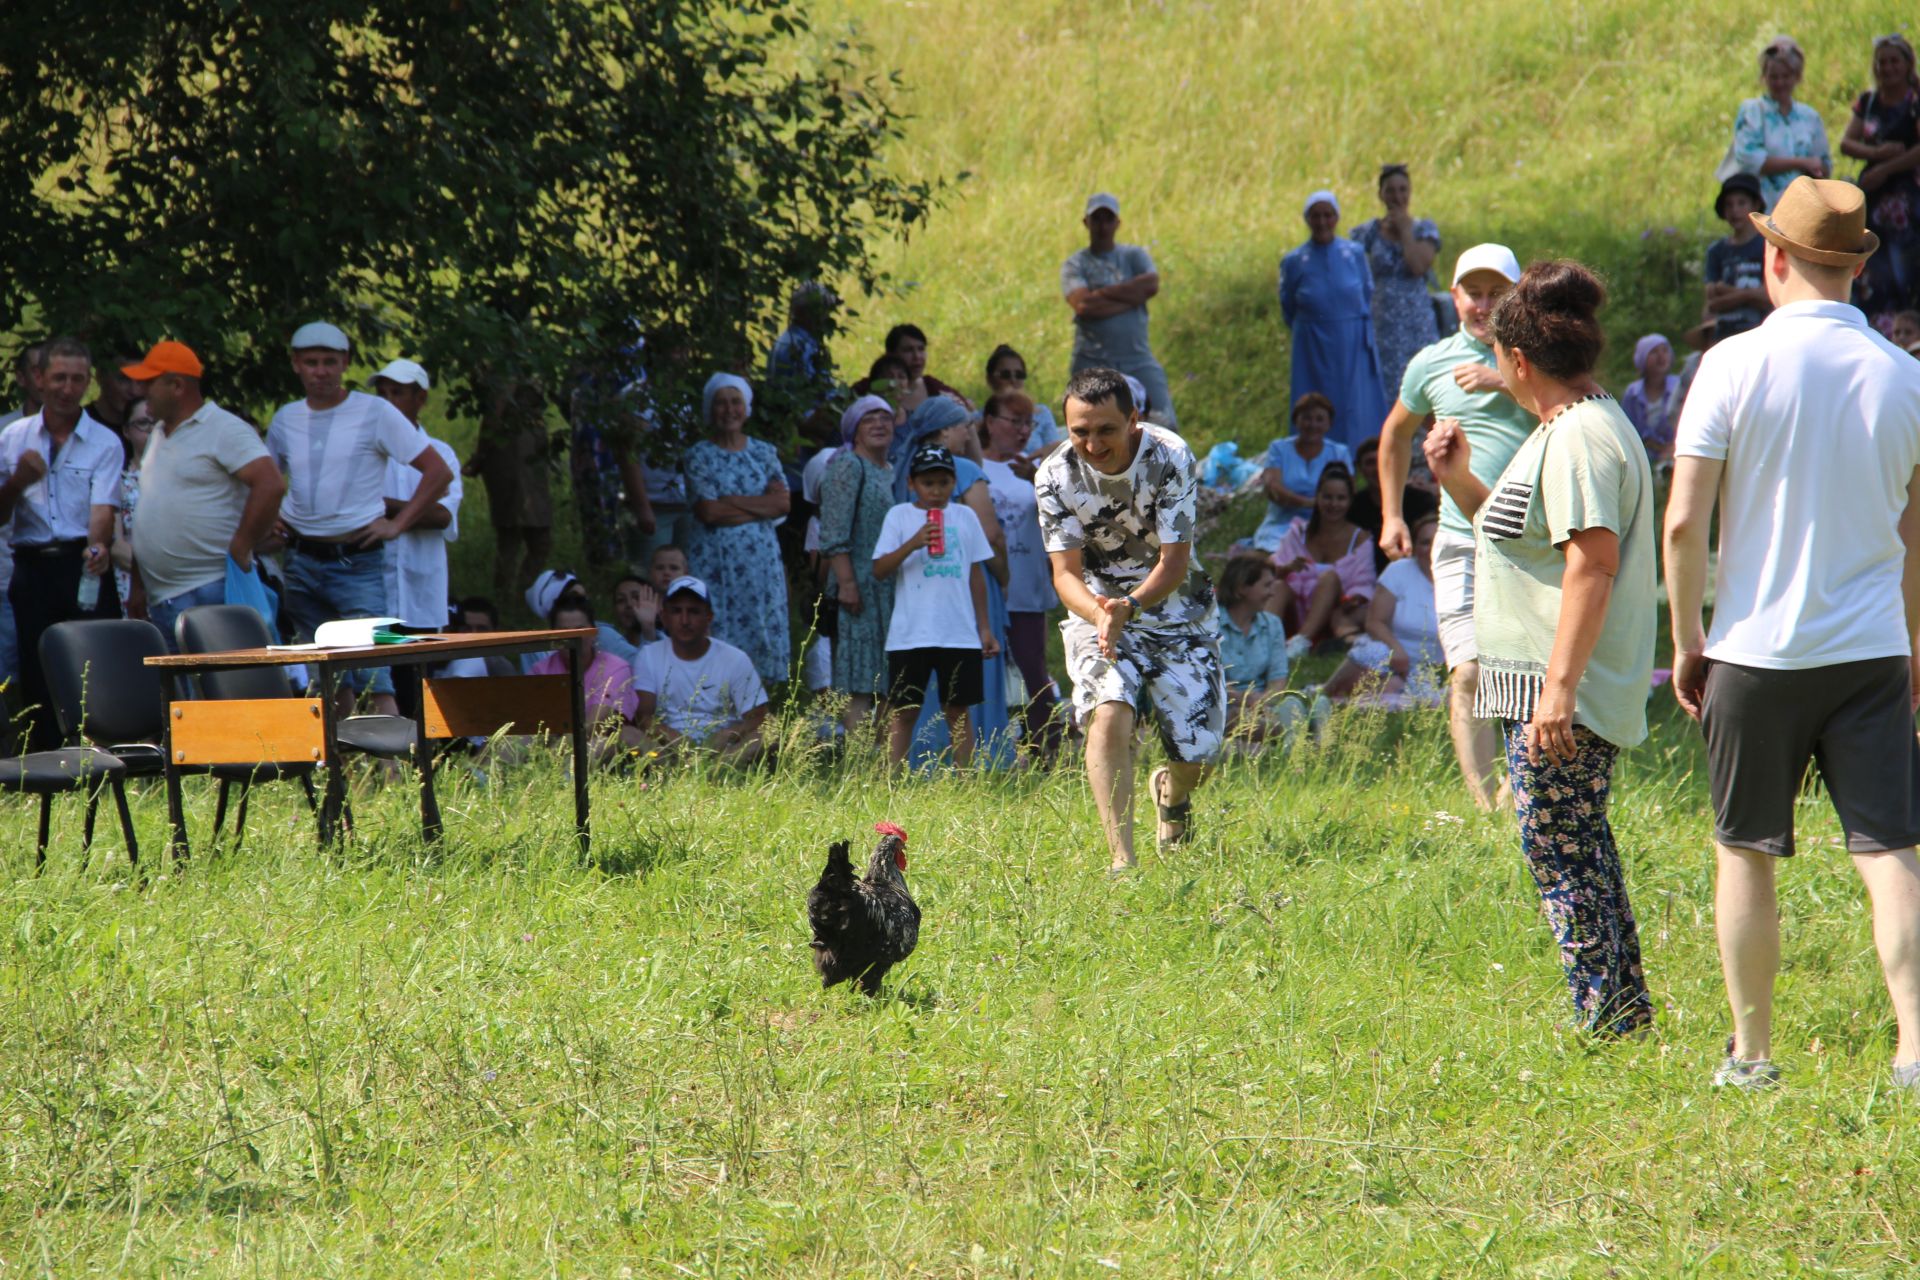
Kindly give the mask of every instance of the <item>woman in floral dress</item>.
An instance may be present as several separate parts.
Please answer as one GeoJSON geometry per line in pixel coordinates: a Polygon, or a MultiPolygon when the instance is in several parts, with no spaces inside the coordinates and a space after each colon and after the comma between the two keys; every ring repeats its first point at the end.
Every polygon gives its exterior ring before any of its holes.
{"type": "Polygon", "coordinates": [[[1856,287],[1855,302],[1883,331],[1890,330],[1894,313],[1913,308],[1920,295],[1920,179],[1916,175],[1920,160],[1920,79],[1916,79],[1915,50],[1905,37],[1894,33],[1874,40],[1873,74],[1876,88],[1859,95],[1841,145],[1842,153],[1865,162],[1857,181],[1867,194],[1869,227],[1880,236],[1882,250],[1871,258],[1856,287]]]}
{"type": "Polygon", "coordinates": [[[1388,406],[1397,402],[1402,376],[1413,355],[1440,338],[1437,319],[1429,289],[1429,275],[1442,243],[1435,222],[1410,216],[1411,183],[1407,167],[1390,163],[1381,169],[1377,190],[1385,212],[1382,217],[1359,224],[1350,234],[1366,251],[1374,283],[1372,315],[1384,393],[1388,406]]]}
{"type": "Polygon", "coordinates": [[[689,447],[681,466],[694,519],[688,554],[691,572],[709,586],[714,613],[712,635],[747,652],[763,682],[776,685],[789,679],[791,648],[786,579],[774,524],[789,512],[790,497],[775,447],[745,434],[745,424],[751,411],[752,390],[744,379],[722,372],[709,379],[703,391],[703,417],[712,430],[711,438],[689,447]]]}

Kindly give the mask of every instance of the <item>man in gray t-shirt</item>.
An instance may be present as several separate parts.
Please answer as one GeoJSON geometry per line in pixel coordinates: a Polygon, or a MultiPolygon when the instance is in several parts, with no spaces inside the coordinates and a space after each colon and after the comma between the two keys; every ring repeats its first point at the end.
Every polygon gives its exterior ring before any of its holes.
{"type": "Polygon", "coordinates": [[[1149,348],[1147,302],[1159,292],[1157,267],[1143,246],[1116,244],[1120,208],[1115,196],[1101,192],[1089,198],[1082,221],[1089,235],[1089,247],[1072,254],[1062,266],[1061,290],[1076,319],[1071,371],[1077,373],[1090,368],[1114,368],[1139,380],[1147,391],[1146,418],[1162,426],[1178,429],[1167,376],[1149,348]]]}

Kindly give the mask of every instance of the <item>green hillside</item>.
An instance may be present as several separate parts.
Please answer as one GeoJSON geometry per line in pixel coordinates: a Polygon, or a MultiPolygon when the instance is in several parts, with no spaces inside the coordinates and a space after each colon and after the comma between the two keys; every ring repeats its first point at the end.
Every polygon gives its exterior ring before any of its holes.
{"type": "Polygon", "coordinates": [[[1149,245],[1163,277],[1152,325],[1188,434],[1264,443],[1277,429],[1288,363],[1274,286],[1279,255],[1305,239],[1299,205],[1306,192],[1329,185],[1343,197],[1344,229],[1376,213],[1372,175],[1384,160],[1413,166],[1416,214],[1439,221],[1445,261],[1478,240],[1505,240],[1523,258],[1570,254],[1602,268],[1615,287],[1609,366],[1615,385],[1627,381],[1632,338],[1655,327],[1675,337],[1697,319],[1699,259],[1714,234],[1712,172],[1724,151],[1736,102],[1757,92],[1755,55],[1769,37],[1789,32],[1809,51],[1802,97],[1825,116],[1836,148],[1853,96],[1870,83],[1870,39],[1891,27],[1887,7],[1858,4],[1741,6],[1692,0],[1555,5],[1496,0],[1465,6],[1424,1],[1338,5],[1060,0],[834,0],[819,10],[824,24],[851,19],[910,88],[911,121],[896,162],[914,175],[971,174],[922,234],[885,252],[899,293],[867,302],[835,350],[844,367],[866,364],[888,323],[912,319],[930,333],[933,372],[971,390],[994,343],[1012,341],[1033,363],[1041,395],[1056,395],[1066,370],[1071,323],[1056,286],[1061,259],[1085,241],[1077,219],[1086,193],[1112,189],[1123,201],[1122,239],[1149,245]]]}

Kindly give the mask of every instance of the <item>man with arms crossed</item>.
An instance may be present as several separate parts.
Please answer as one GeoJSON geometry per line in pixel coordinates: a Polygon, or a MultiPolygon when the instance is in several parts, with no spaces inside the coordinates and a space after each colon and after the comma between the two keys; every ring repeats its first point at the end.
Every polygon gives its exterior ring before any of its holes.
{"type": "Polygon", "coordinates": [[[1171,762],[1151,775],[1152,797],[1158,808],[1158,843],[1162,848],[1189,837],[1190,794],[1203,780],[1225,734],[1224,673],[1212,621],[1215,595],[1209,578],[1192,558],[1198,474],[1193,454],[1175,433],[1141,423],[1124,375],[1103,367],[1074,374],[1064,393],[1069,447],[1048,456],[1035,475],[1039,522],[1056,592],[1071,616],[1061,625],[1075,706],[1087,728],[1087,769],[1115,871],[1134,866],[1133,827],[1134,732],[1137,712],[1150,705],[1171,762]]]}
{"type": "Polygon", "coordinates": [[[1082,222],[1088,232],[1089,246],[1071,255],[1062,266],[1061,285],[1064,299],[1074,314],[1075,333],[1070,370],[1075,373],[1094,368],[1112,368],[1138,379],[1146,388],[1153,420],[1170,429],[1178,429],[1166,373],[1150,348],[1148,302],[1160,292],[1157,268],[1145,247],[1116,243],[1120,206],[1115,196],[1101,192],[1088,198],[1082,222]]]}
{"type": "Polygon", "coordinates": [[[1848,301],[1852,282],[1877,246],[1858,186],[1801,177],[1784,192],[1771,214],[1750,215],[1766,241],[1763,281],[1775,309],[1759,327],[1721,342],[1705,355],[1678,427],[1665,539],[1678,701],[1702,725],[1707,744],[1717,860],[1715,917],[1735,1033],[1713,1084],[1748,1089],[1772,1087],[1780,1076],[1771,1059],[1771,1005],[1780,952],[1775,860],[1794,855],[1794,802],[1808,764],[1816,760],[1872,904],[1875,938],[1899,1028],[1892,1077],[1900,1088],[1920,1088],[1920,747],[1914,732],[1916,637],[1920,632],[1920,363],[1881,338],[1848,301]],[[1723,489],[1712,631],[1701,628],[1708,529],[1723,489]]]}
{"type": "MultiPolygon", "coordinates": [[[[1458,333],[1422,349],[1407,366],[1398,397],[1381,429],[1378,463],[1382,520],[1380,546],[1395,560],[1412,554],[1412,541],[1401,505],[1415,436],[1428,416],[1458,422],[1470,445],[1470,468],[1477,479],[1491,489],[1537,421],[1511,397],[1496,368],[1488,325],[1494,306],[1520,277],[1520,267],[1513,253],[1503,245],[1481,244],[1464,252],[1457,261],[1451,293],[1462,324],[1458,333]]],[[[1456,756],[1475,803],[1484,810],[1504,802],[1505,788],[1494,767],[1501,749],[1494,721],[1473,718],[1480,669],[1474,633],[1474,537],[1472,524],[1450,495],[1444,495],[1431,560],[1439,636],[1450,674],[1449,723],[1456,756]]]]}

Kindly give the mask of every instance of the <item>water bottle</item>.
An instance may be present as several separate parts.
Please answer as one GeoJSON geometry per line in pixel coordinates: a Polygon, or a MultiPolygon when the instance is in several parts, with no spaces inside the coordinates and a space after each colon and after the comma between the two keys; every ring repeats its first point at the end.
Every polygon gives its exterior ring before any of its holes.
{"type": "MultiPolygon", "coordinates": [[[[88,573],[83,565],[75,602],[82,613],[91,613],[97,608],[100,594],[101,576],[88,573]]],[[[85,562],[90,565],[95,553],[94,548],[89,547],[86,553],[85,562]]]]}

